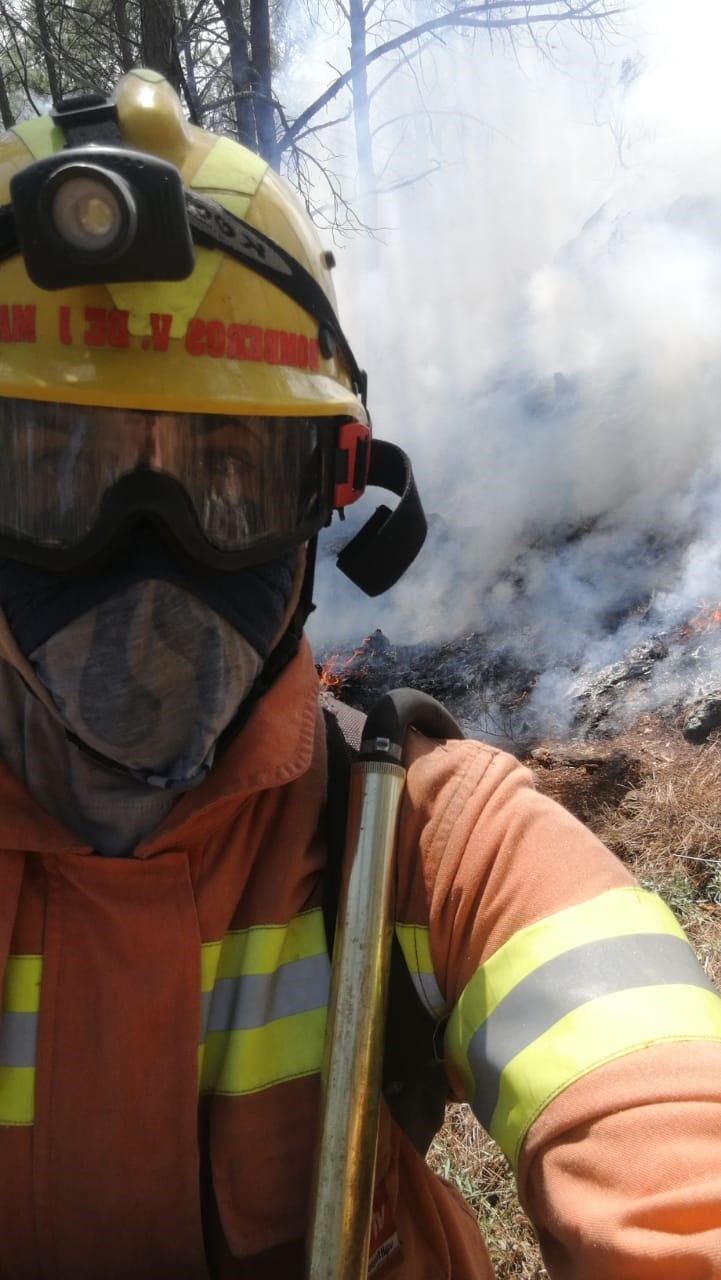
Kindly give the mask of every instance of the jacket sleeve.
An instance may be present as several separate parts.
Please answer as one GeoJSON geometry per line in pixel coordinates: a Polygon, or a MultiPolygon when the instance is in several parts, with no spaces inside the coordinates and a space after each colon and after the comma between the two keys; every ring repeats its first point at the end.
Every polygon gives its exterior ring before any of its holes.
{"type": "Polygon", "coordinates": [[[614,855],[566,811],[534,790],[530,774],[509,756],[473,742],[432,745],[414,737],[400,847],[400,916],[418,932],[426,911],[429,985],[449,1013],[444,1045],[449,1079],[505,1152],[516,1173],[521,1200],[537,1230],[548,1270],[555,1280],[705,1280],[721,1276],[721,1002],[669,909],[655,896],[641,889],[614,855]]]}

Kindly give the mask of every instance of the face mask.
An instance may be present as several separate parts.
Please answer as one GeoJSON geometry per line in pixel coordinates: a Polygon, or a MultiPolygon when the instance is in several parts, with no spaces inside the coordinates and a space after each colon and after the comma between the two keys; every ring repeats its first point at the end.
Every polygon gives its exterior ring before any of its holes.
{"type": "Polygon", "coordinates": [[[262,665],[261,655],[231,624],[195,596],[174,583],[153,579],[138,582],[104,600],[55,632],[28,655],[36,673],[50,695],[64,726],[83,743],[149,785],[175,790],[189,789],[204,779],[212,764],[218,739],[248,693],[262,665]]]}
{"type": "Polygon", "coordinates": [[[14,561],[0,560],[0,605],[20,648],[27,657],[57,632],[129,588],[156,578],[185,590],[226,621],[265,659],[279,630],[292,593],[297,559],[297,553],[231,573],[184,565],[175,558],[151,526],[137,526],[114,557],[95,569],[76,574],[55,573],[14,561]]]}

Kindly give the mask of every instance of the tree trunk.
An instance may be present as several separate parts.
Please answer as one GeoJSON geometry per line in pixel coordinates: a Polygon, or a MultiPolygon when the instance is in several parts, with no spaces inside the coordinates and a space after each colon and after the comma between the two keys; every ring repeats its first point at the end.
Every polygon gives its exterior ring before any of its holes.
{"type": "Polygon", "coordinates": [[[272,86],[271,53],[272,49],[270,23],[269,0],[250,0],[250,33],[252,53],[252,66],[254,74],[253,99],[258,151],[270,164],[277,168],[279,163],[276,147],[275,117],[272,86]]]}
{"type": "Polygon", "coordinates": [[[225,0],[222,10],[228,36],[232,83],[235,101],[235,110],[239,142],[255,151],[258,149],[254,118],[252,98],[252,86],[253,74],[251,64],[249,37],[244,23],[240,0],[225,0]]]}
{"type": "Polygon", "coordinates": [[[375,186],[367,79],[366,26],[363,0],[349,0],[351,84],[353,99],[353,114],[360,190],[362,194],[371,194],[375,186]]]}
{"type": "Polygon", "coordinates": [[[174,38],[175,32],[174,0],[143,0],[140,6],[141,16],[141,61],[144,66],[160,73],[171,83],[177,91],[180,87],[180,78],[174,38]]]}
{"type": "Polygon", "coordinates": [[[57,63],[51,40],[50,31],[45,8],[44,0],[35,0],[34,6],[40,40],[47,73],[49,93],[53,103],[58,102],[62,95],[61,81],[59,76],[57,63]]]}
{"type": "Polygon", "coordinates": [[[14,123],[14,115],[11,108],[4,75],[0,65],[0,120],[5,129],[11,128],[14,123]]]}
{"type": "Polygon", "coordinates": [[[135,62],[133,43],[130,32],[130,27],[128,19],[126,0],[113,0],[112,9],[117,37],[119,57],[122,69],[126,73],[131,70],[135,62]]]}

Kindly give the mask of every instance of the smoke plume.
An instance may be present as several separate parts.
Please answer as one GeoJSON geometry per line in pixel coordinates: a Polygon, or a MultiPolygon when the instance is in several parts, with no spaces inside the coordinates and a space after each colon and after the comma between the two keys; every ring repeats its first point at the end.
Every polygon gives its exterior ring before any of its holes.
{"type": "MultiPolygon", "coordinates": [[[[373,493],[347,524],[326,531],[310,635],[316,650],[354,642],[378,626],[396,643],[437,642],[475,629],[542,672],[532,695],[537,717],[557,727],[570,715],[578,673],[600,669],[653,635],[669,633],[707,602],[718,602],[721,519],[721,167],[718,163],[721,89],[713,61],[721,23],[713,0],[696,0],[683,10],[663,0],[650,0],[618,18],[616,36],[602,45],[559,34],[546,49],[456,41],[436,56],[424,117],[413,97],[415,121],[399,152],[380,156],[399,185],[414,172],[428,176],[381,196],[374,208],[376,236],[355,239],[337,252],[341,315],[354,347],[367,368],[375,435],[396,441],[410,453],[431,526],[424,552],[400,584],[385,596],[368,602],[336,572],[331,553],[358,516],[377,505],[373,493]]],[[[688,700],[721,683],[714,645],[693,664],[667,659],[647,694],[648,706],[683,685],[688,700]]],[[[411,85],[393,81],[395,115],[411,112],[411,85]]]]}

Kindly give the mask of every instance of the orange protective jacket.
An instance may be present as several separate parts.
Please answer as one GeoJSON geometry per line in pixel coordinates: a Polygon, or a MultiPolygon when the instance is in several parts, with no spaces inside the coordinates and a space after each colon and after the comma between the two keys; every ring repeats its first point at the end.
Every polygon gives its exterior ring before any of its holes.
{"type": "MultiPolygon", "coordinates": [[[[207,1277],[300,1280],[329,970],[318,903],[324,862],[325,739],[311,654],[304,646],[202,786],[181,799],[161,827],[127,859],[100,858],[42,810],[6,769],[0,776],[0,968],[4,973],[0,1052],[0,1275],[3,1280],[203,1280],[207,1277]]],[[[436,1010],[450,1013],[445,1049],[454,1086],[472,1099],[516,1166],[521,1199],[537,1230],[551,1275],[558,1280],[708,1280],[721,1274],[721,1003],[682,958],[677,975],[668,965],[687,945],[664,928],[619,863],[573,818],[534,791],[528,774],[509,757],[476,742],[435,745],[415,735],[398,851],[398,932],[418,988],[436,1010]],[[569,995],[589,956],[604,962],[569,995]],[[582,987],[602,971],[603,990],[582,987]],[[547,1028],[543,1010],[561,1000],[547,1028]],[[608,991],[607,969],[619,974],[608,991]]],[[[406,1280],[486,1280],[493,1274],[473,1217],[456,1193],[433,1175],[385,1114],[380,1139],[371,1273],[406,1280]]]]}

